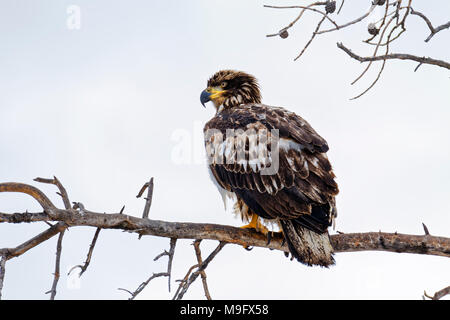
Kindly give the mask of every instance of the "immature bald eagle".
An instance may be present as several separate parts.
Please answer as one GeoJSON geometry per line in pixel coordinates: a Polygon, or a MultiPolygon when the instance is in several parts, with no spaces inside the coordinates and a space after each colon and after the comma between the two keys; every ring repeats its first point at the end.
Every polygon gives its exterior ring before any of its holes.
{"type": "Polygon", "coordinates": [[[327,229],[332,223],[337,214],[335,197],[338,193],[338,186],[334,180],[335,176],[325,153],[329,150],[327,143],[303,118],[281,107],[272,107],[261,104],[261,96],[257,81],[253,76],[243,72],[231,70],[224,70],[216,73],[208,80],[207,87],[201,94],[200,99],[203,105],[209,101],[213,102],[217,110],[216,115],[204,126],[206,152],[209,158],[209,171],[225,201],[227,196],[235,199],[234,209],[248,225],[242,228],[253,228],[267,235],[268,229],[264,226],[272,222],[280,227],[292,256],[304,264],[327,266],[335,263],[327,229]]]}

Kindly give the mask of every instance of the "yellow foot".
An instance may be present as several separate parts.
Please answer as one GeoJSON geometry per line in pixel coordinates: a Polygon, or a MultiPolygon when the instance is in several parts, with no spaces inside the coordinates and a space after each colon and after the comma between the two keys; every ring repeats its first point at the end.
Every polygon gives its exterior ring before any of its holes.
{"type": "MultiPolygon", "coordinates": [[[[261,223],[259,218],[256,214],[252,214],[252,218],[249,224],[242,226],[239,228],[248,229],[255,229],[256,231],[268,236],[268,242],[270,242],[270,234],[268,229],[261,223]]],[[[243,246],[244,248],[245,249],[249,251],[252,250],[252,247],[247,246],[243,246]]]]}
{"type": "Polygon", "coordinates": [[[266,235],[270,232],[269,231],[260,221],[259,217],[255,214],[254,215],[253,213],[252,218],[249,224],[242,226],[239,228],[248,229],[254,229],[258,232],[262,233],[262,234],[266,235]]]}

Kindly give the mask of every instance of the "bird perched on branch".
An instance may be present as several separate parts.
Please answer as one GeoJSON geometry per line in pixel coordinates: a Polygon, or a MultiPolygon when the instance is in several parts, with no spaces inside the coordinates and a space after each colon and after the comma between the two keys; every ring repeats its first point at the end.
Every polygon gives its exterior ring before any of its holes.
{"type": "Polygon", "coordinates": [[[234,200],[233,210],[247,223],[243,228],[252,228],[266,235],[270,234],[268,227],[273,224],[278,225],[293,257],[304,264],[326,266],[334,264],[333,251],[327,230],[337,215],[335,196],[339,193],[332,168],[326,154],[329,149],[327,143],[303,118],[281,107],[273,107],[261,104],[261,95],[256,78],[244,72],[232,70],[223,70],[216,73],[208,80],[207,87],[201,94],[200,99],[202,104],[212,101],[216,109],[216,115],[204,126],[205,143],[210,175],[220,191],[226,207],[227,197],[234,200]]]}

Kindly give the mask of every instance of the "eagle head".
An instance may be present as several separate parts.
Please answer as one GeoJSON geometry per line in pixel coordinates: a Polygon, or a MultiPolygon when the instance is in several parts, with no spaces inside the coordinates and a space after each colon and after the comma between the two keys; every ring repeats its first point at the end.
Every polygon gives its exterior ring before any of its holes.
{"type": "Polygon", "coordinates": [[[201,93],[200,100],[204,107],[206,102],[211,101],[213,102],[217,110],[219,111],[237,106],[241,104],[254,103],[261,103],[261,96],[258,84],[255,77],[242,71],[230,70],[222,70],[217,72],[208,80],[206,89],[201,93]]]}

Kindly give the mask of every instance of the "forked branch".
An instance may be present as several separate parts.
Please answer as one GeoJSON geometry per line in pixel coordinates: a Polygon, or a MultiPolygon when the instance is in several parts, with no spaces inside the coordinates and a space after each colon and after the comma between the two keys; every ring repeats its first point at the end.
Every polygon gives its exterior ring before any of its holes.
{"type": "Polygon", "coordinates": [[[322,18],[317,21],[314,32],[309,40],[294,60],[299,59],[316,39],[325,33],[338,32],[346,28],[359,26],[363,26],[370,35],[369,39],[363,41],[364,43],[376,47],[371,56],[363,57],[350,52],[352,51],[338,42],[338,47],[343,50],[352,58],[362,62],[369,62],[364,70],[361,74],[352,84],[363,77],[372,66],[372,62],[377,61],[382,61],[382,64],[378,72],[376,77],[366,89],[351,99],[356,99],[362,96],[372,88],[378,81],[385,68],[387,61],[395,59],[402,60],[409,60],[419,62],[414,72],[423,64],[431,65],[441,67],[446,69],[450,69],[450,63],[442,60],[427,57],[423,57],[409,53],[390,53],[389,45],[404,35],[407,31],[406,24],[410,15],[415,15],[421,18],[426,24],[431,33],[425,40],[426,43],[439,32],[450,28],[450,21],[441,25],[434,27],[430,19],[424,14],[411,8],[413,0],[372,0],[369,9],[356,18],[346,22],[341,23],[337,22],[337,16],[343,7],[344,0],[340,0],[340,6],[335,18],[330,18],[335,14],[337,1],[333,0],[319,2],[313,2],[308,5],[296,6],[283,6],[263,5],[267,8],[280,9],[301,9],[299,14],[296,19],[276,33],[267,35],[267,37],[279,36],[284,39],[288,38],[289,34],[287,30],[291,28],[298,23],[305,12],[312,12],[321,14],[322,18]],[[361,22],[368,20],[377,7],[383,8],[382,18],[370,21],[370,19],[366,25],[361,22]],[[385,54],[380,55],[376,53],[380,47],[385,47],[385,54]],[[321,28],[325,21],[333,26],[326,28],[321,28]],[[318,8],[324,6],[324,11],[318,8]]]}
{"type": "MultiPolygon", "coordinates": [[[[117,229],[137,234],[141,236],[149,235],[170,238],[170,249],[157,256],[156,260],[166,255],[169,257],[167,271],[153,274],[133,292],[123,289],[131,294],[132,300],[155,278],[165,276],[169,277],[169,291],[170,289],[170,277],[176,241],[180,239],[193,239],[197,262],[189,271],[181,283],[173,299],[181,299],[192,283],[200,276],[202,281],[206,297],[210,297],[204,270],[213,259],[227,243],[239,245],[245,247],[261,247],[289,252],[281,234],[274,233],[269,244],[266,237],[260,233],[251,230],[216,224],[206,224],[183,222],[171,222],[141,218],[120,213],[103,213],[93,212],[85,208],[81,212],[72,208],[66,209],[56,208],[38,188],[29,185],[18,183],[0,183],[0,191],[16,192],[30,195],[40,203],[44,204],[42,212],[30,213],[0,213],[0,223],[58,222],[47,230],[17,247],[0,249],[1,262],[0,267],[0,289],[3,282],[6,261],[19,256],[32,248],[49,239],[69,227],[88,226],[97,228],[85,265],[80,267],[84,272],[92,256],[92,250],[99,232],[103,229],[117,229]],[[199,245],[201,240],[214,240],[219,241],[219,246],[203,261],[199,245]]],[[[331,235],[330,238],[335,252],[384,251],[403,253],[410,253],[450,257],[450,238],[440,237],[429,234],[425,228],[425,235],[409,235],[405,234],[376,232],[340,234],[331,235]]],[[[58,241],[58,251],[60,252],[60,241],[58,241]]]]}

